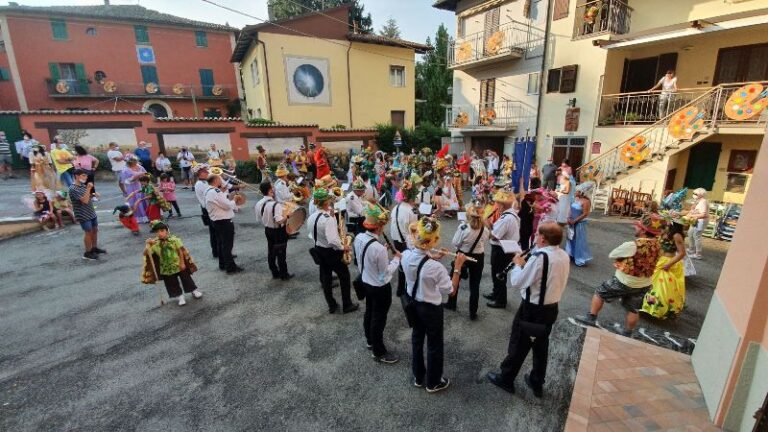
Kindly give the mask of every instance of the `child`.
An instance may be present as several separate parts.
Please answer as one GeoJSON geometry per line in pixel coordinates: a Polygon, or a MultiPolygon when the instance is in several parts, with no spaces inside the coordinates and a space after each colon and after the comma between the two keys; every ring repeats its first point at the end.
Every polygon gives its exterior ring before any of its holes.
{"type": "Polygon", "coordinates": [[[202,293],[197,287],[191,276],[197,269],[188,251],[183,245],[181,239],[169,233],[168,227],[164,222],[157,220],[150,222],[151,231],[158,237],[147,239],[143,257],[142,284],[153,284],[160,280],[164,282],[169,298],[178,298],[178,305],[183,307],[186,303],[184,293],[192,293],[193,298],[202,299],[202,293]]]}
{"type": "Polygon", "coordinates": [[[34,193],[34,199],[33,204],[34,214],[37,218],[43,229],[47,231],[54,227],[55,227],[55,219],[51,204],[47,196],[45,191],[41,189],[37,189],[34,193]]]}
{"type": "Polygon", "coordinates": [[[54,213],[57,224],[59,228],[63,228],[63,215],[68,214],[74,224],[75,220],[74,213],[66,191],[57,191],[54,197],[53,204],[54,213]]]}
{"type": "Polygon", "coordinates": [[[113,211],[113,215],[117,212],[119,212],[119,219],[123,226],[130,230],[134,236],[139,236],[139,228],[138,221],[134,213],[131,209],[130,205],[126,203],[126,204],[119,206],[115,207],[113,211]]]}
{"type": "Polygon", "coordinates": [[[172,207],[168,203],[150,182],[151,179],[149,175],[142,175],[139,179],[141,186],[140,190],[135,191],[127,196],[125,200],[130,200],[137,192],[141,192],[143,194],[143,198],[135,202],[132,210],[135,212],[139,204],[143,201],[147,200],[147,206],[146,213],[150,222],[161,219],[162,215],[161,211],[164,210],[168,211],[172,207]]]}
{"type": "MultiPolygon", "coordinates": [[[[176,185],[173,177],[166,173],[164,173],[159,176],[159,189],[163,196],[164,200],[171,204],[176,211],[177,217],[181,217],[180,210],[177,201],[175,191],[176,185]]],[[[172,211],[169,206],[168,210],[168,218],[172,218],[172,211]]]]}

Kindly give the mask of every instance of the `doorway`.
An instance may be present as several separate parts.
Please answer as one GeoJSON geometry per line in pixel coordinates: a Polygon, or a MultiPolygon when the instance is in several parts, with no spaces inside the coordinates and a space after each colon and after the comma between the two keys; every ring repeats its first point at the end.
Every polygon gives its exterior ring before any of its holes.
{"type": "Polygon", "coordinates": [[[622,78],[621,93],[647,91],[655,85],[668,70],[675,70],[677,59],[677,53],[667,53],[657,56],[639,59],[625,59],[622,78]]]}
{"type": "Polygon", "coordinates": [[[503,155],[504,145],[504,136],[494,137],[472,137],[472,141],[471,150],[475,152],[478,156],[482,156],[482,153],[486,150],[491,150],[501,157],[503,155]]]}
{"type": "Polygon", "coordinates": [[[567,158],[570,166],[576,168],[582,165],[584,158],[584,154],[586,141],[586,137],[556,137],[553,141],[552,160],[558,167],[567,158]]]}
{"type": "Polygon", "coordinates": [[[687,166],[684,186],[690,189],[701,188],[711,191],[713,187],[722,145],[720,143],[706,142],[702,142],[691,148],[687,166]]]}

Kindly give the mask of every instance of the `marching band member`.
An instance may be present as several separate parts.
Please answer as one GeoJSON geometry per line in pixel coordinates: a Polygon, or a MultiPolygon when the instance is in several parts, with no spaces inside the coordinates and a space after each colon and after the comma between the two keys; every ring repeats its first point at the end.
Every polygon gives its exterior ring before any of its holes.
{"type": "Polygon", "coordinates": [[[285,281],[291,279],[294,275],[288,273],[287,264],[287,248],[288,236],[285,225],[284,204],[277,202],[274,198],[274,190],[271,183],[267,180],[260,183],[259,187],[263,197],[255,206],[256,215],[260,219],[264,226],[268,249],[268,265],[274,279],[280,279],[285,281]]]}
{"type": "Polygon", "coordinates": [[[501,213],[498,219],[492,224],[487,219],[485,222],[487,228],[491,229],[491,268],[493,283],[493,290],[491,294],[483,296],[492,301],[486,304],[489,307],[502,309],[506,307],[507,301],[507,292],[504,280],[497,278],[498,273],[502,272],[511,261],[511,257],[505,254],[500,242],[502,240],[513,240],[519,242],[519,217],[513,208],[515,201],[515,196],[509,191],[505,189],[500,189],[494,195],[493,200],[499,207],[501,213]]]}
{"type": "Polygon", "coordinates": [[[206,164],[196,164],[191,167],[192,172],[198,179],[194,186],[195,194],[198,201],[201,207],[201,218],[204,225],[208,227],[211,251],[214,258],[219,258],[217,236],[215,230],[214,224],[212,223],[206,208],[205,193],[209,188],[207,181],[209,174],[208,170],[209,166],[206,164]]]}
{"type": "Polygon", "coordinates": [[[204,194],[206,210],[213,225],[218,241],[218,249],[219,269],[224,270],[229,274],[242,272],[244,269],[238,266],[234,261],[232,250],[234,242],[235,228],[232,220],[234,217],[234,211],[237,206],[234,200],[230,199],[227,195],[221,177],[214,175],[209,175],[207,179],[208,187],[204,194]]]}
{"type": "Polygon", "coordinates": [[[432,200],[431,181],[428,176],[424,176],[422,180],[420,187],[419,185],[418,200],[418,204],[432,204],[432,200]]]}
{"type": "MultiPolygon", "coordinates": [[[[490,236],[490,230],[485,227],[482,215],[483,207],[478,203],[471,203],[466,206],[467,221],[459,225],[451,243],[457,250],[474,259],[478,262],[468,261],[465,265],[468,271],[468,275],[461,278],[468,278],[470,291],[469,300],[469,316],[472,321],[477,319],[480,283],[484,266],[484,256],[485,244],[490,236]]],[[[456,296],[451,296],[444,307],[450,310],[456,311],[456,296]]]]}
{"type": "Polygon", "coordinates": [[[563,230],[555,223],[549,222],[540,225],[536,242],[537,250],[527,262],[518,254],[513,259],[515,266],[507,275],[507,285],[510,289],[518,291],[522,299],[514,319],[508,347],[508,354],[501,364],[501,371],[497,373],[491,372],[486,375],[490,382],[508,392],[514,393],[514,381],[529,352],[533,350],[533,363],[531,372],[524,377],[526,385],[531,388],[535,397],[542,397],[547,364],[550,332],[558,316],[558,304],[566,287],[569,275],[570,265],[569,256],[558,245],[562,242],[563,230]]]}
{"type": "Polygon", "coordinates": [[[280,203],[291,202],[293,196],[290,189],[287,177],[289,173],[288,168],[284,164],[280,164],[275,172],[276,177],[278,177],[274,184],[275,200],[280,203]]]}
{"type": "Polygon", "coordinates": [[[363,222],[365,219],[365,215],[364,211],[366,207],[363,197],[365,192],[365,184],[360,178],[352,183],[352,192],[348,193],[345,199],[346,203],[346,210],[348,219],[350,225],[354,225],[354,234],[360,234],[363,230],[363,222]]]}
{"type": "Polygon", "coordinates": [[[437,261],[441,256],[431,257],[427,252],[440,242],[440,225],[435,218],[425,217],[412,224],[414,248],[403,252],[401,260],[401,267],[404,271],[407,281],[408,295],[415,303],[409,316],[409,321],[412,325],[412,365],[413,385],[420,388],[426,386],[427,393],[434,393],[445,389],[450,385],[450,381],[443,377],[443,331],[444,327],[442,302],[444,293],[454,296],[459,283],[461,270],[466,258],[463,254],[459,253],[456,258],[453,271],[450,275],[444,266],[437,261]],[[425,365],[423,350],[425,338],[427,343],[427,356],[425,365]]]}
{"type": "Polygon", "coordinates": [[[388,364],[396,363],[399,359],[388,352],[384,344],[383,334],[386,324],[388,312],[392,302],[392,288],[390,282],[394,273],[399,266],[401,254],[395,250],[392,260],[388,258],[387,248],[378,240],[389,220],[389,212],[377,205],[366,207],[363,225],[366,231],[357,235],[353,244],[358,267],[366,293],[366,304],[363,324],[368,349],[372,350],[372,357],[378,362],[388,364]]]}
{"type": "MultiPolygon", "coordinates": [[[[402,201],[397,204],[391,212],[394,216],[390,224],[390,235],[396,250],[401,253],[413,247],[412,239],[409,234],[410,225],[418,220],[417,208],[413,206],[417,192],[410,180],[404,180],[402,190],[402,201]]],[[[405,286],[406,284],[404,272],[400,268],[396,295],[399,297],[405,293],[405,286]]]]}
{"type": "Polygon", "coordinates": [[[339,279],[342,301],[342,313],[347,313],[355,311],[359,308],[358,304],[352,302],[350,292],[350,275],[348,267],[342,261],[343,253],[348,250],[349,246],[344,246],[339,235],[337,222],[332,209],[335,196],[325,189],[316,188],[313,193],[313,200],[318,210],[308,218],[309,236],[315,243],[313,259],[319,264],[322,287],[329,310],[332,315],[338,308],[338,304],[332,294],[332,273],[336,273],[339,279]]]}

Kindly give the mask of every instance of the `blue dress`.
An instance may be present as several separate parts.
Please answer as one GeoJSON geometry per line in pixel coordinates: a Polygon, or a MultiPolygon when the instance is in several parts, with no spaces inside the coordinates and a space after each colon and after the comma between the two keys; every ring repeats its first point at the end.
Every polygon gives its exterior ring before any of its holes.
{"type": "MultiPolygon", "coordinates": [[[[584,219],[570,227],[574,230],[573,239],[568,239],[566,246],[566,252],[574,259],[576,266],[584,266],[588,261],[592,260],[592,255],[589,247],[587,235],[587,219],[584,219]]],[[[571,205],[570,219],[575,219],[581,216],[583,212],[583,208],[580,200],[575,200],[571,205]]]]}

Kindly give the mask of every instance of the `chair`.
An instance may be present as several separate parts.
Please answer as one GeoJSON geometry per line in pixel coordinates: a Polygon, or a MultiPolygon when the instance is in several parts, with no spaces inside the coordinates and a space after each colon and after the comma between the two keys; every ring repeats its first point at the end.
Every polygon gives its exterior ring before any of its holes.
{"type": "Polygon", "coordinates": [[[592,202],[592,210],[602,209],[604,214],[608,215],[609,208],[610,192],[608,188],[600,188],[600,183],[598,182],[594,188],[591,200],[592,202]]]}
{"type": "Polygon", "coordinates": [[[618,188],[613,188],[611,192],[610,206],[609,215],[614,216],[621,216],[625,214],[626,210],[629,200],[629,191],[624,189],[618,188]]]}

